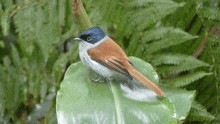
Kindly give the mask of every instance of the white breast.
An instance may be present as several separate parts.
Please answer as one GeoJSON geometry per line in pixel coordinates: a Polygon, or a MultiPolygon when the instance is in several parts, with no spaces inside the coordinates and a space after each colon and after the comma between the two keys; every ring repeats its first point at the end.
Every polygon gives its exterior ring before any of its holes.
{"type": "Polygon", "coordinates": [[[89,56],[87,51],[92,48],[94,48],[103,42],[107,39],[110,38],[106,35],[103,39],[96,43],[95,44],[91,44],[85,41],[80,41],[79,46],[79,56],[83,64],[87,66],[100,75],[104,77],[112,77],[114,73],[115,72],[111,70],[104,66],[103,66],[95,61],[91,59],[91,57],[89,56]]]}

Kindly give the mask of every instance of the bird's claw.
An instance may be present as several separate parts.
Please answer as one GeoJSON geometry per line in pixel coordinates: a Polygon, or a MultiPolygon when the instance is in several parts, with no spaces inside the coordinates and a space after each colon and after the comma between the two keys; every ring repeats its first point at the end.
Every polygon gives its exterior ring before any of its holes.
{"type": "Polygon", "coordinates": [[[96,82],[102,82],[103,83],[105,81],[101,81],[101,77],[97,79],[89,78],[93,81],[96,82]]]}

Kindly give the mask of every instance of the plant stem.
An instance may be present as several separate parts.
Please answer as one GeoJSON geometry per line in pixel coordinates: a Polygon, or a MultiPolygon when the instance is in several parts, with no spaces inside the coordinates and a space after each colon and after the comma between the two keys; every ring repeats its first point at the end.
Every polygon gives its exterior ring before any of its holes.
{"type": "Polygon", "coordinates": [[[80,23],[80,28],[81,26],[84,30],[92,27],[92,25],[88,16],[81,2],[81,0],[73,0],[73,13],[79,23],[80,23]]]}

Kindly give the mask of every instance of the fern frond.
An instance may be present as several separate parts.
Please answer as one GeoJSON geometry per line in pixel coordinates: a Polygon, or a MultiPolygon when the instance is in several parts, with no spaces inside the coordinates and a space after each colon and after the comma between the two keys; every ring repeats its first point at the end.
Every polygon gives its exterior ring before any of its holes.
{"type": "Polygon", "coordinates": [[[153,40],[158,40],[162,38],[167,37],[170,32],[174,30],[174,28],[172,27],[161,27],[159,28],[154,29],[147,31],[146,30],[143,34],[142,40],[147,42],[153,40]]]}
{"type": "MultiPolygon", "coordinates": [[[[202,22],[200,18],[196,18],[194,23],[191,28],[190,27],[189,33],[193,35],[196,35],[200,29],[201,25],[202,27],[202,22]]],[[[201,34],[200,35],[201,37],[201,34]]]]}
{"type": "Polygon", "coordinates": [[[199,38],[192,40],[187,44],[185,46],[185,42],[184,45],[184,47],[182,43],[181,45],[180,43],[180,47],[179,45],[180,48],[182,44],[183,47],[182,48],[186,49],[184,51],[184,53],[191,55],[193,55],[196,51],[198,47],[199,49],[199,47],[203,41],[206,36],[206,30],[204,30],[202,29],[200,33],[200,34],[199,38]]]}
{"type": "Polygon", "coordinates": [[[185,32],[180,29],[177,28],[171,31],[166,33],[166,37],[165,37],[162,39],[157,41],[151,42],[153,43],[148,44],[147,49],[148,47],[147,52],[152,53],[157,51],[161,49],[168,48],[168,47],[176,45],[188,40],[192,40],[193,39],[198,38],[198,36],[193,36],[185,32]]]}
{"type": "Polygon", "coordinates": [[[169,60],[164,61],[165,57],[169,57],[171,58],[172,56],[174,57],[173,61],[171,60],[173,64],[175,62],[174,59],[176,58],[180,63],[181,64],[175,65],[169,65],[159,66],[157,67],[158,73],[162,74],[164,77],[164,75],[173,74],[180,72],[189,70],[194,69],[199,67],[208,66],[210,65],[206,63],[195,58],[191,56],[181,55],[168,55],[169,56],[164,55],[163,59],[160,60],[157,55],[158,60],[153,60],[153,63],[154,61],[157,65],[164,64],[165,64],[169,62],[169,60]]]}
{"type": "MultiPolygon", "coordinates": [[[[172,64],[179,65],[180,63],[184,63],[186,62],[191,63],[192,61],[194,62],[198,62],[196,63],[201,62],[203,61],[200,61],[197,59],[191,56],[189,56],[182,54],[162,54],[160,55],[154,55],[152,59],[152,64],[156,65],[157,66],[163,64],[172,64]]],[[[206,65],[208,65],[207,63],[206,65]]]]}
{"type": "Polygon", "coordinates": [[[200,67],[206,66],[210,66],[205,63],[200,62],[198,63],[194,62],[196,63],[182,63],[179,65],[168,66],[158,67],[157,70],[158,68],[158,73],[162,74],[164,76],[170,74],[174,74],[179,72],[186,71],[200,67]]]}
{"type": "Polygon", "coordinates": [[[138,32],[134,32],[130,40],[129,46],[128,47],[126,51],[127,55],[131,56],[132,55],[133,55],[136,48],[137,47],[133,47],[137,44],[137,41],[139,41],[139,36],[140,36],[138,32]]]}
{"type": "Polygon", "coordinates": [[[195,101],[193,101],[191,109],[189,114],[187,118],[188,119],[190,120],[188,121],[210,121],[214,119],[215,117],[209,113],[207,111],[203,106],[199,104],[195,101]]]}
{"type": "MultiPolygon", "coordinates": [[[[44,58],[48,59],[49,55],[53,50],[53,44],[55,44],[59,43],[61,31],[61,27],[64,23],[63,24],[64,19],[63,15],[59,15],[62,17],[59,18],[58,11],[57,9],[53,9],[57,7],[57,3],[48,1],[51,4],[47,4],[45,8],[41,7],[42,2],[36,2],[30,3],[30,5],[25,4],[23,8],[20,8],[17,12],[14,17],[15,23],[15,25],[19,34],[19,40],[21,39],[20,45],[25,48],[23,52],[24,52],[28,55],[31,56],[31,55],[33,51],[33,42],[37,42],[43,52],[44,58]]],[[[60,3],[60,8],[62,5],[62,3],[60,3]]],[[[61,12],[59,13],[64,13],[65,12],[61,12]]],[[[59,9],[62,10],[64,9],[59,9]]]]}
{"type": "MultiPolygon", "coordinates": [[[[190,25],[191,22],[195,16],[197,12],[196,10],[195,1],[187,1],[187,2],[184,6],[184,7],[179,8],[178,7],[179,11],[177,11],[184,14],[179,16],[180,20],[179,19],[175,19],[177,20],[177,25],[176,25],[177,27],[186,31],[187,31],[187,29],[190,25]],[[180,21],[181,19],[181,23],[180,21]]],[[[175,14],[172,15],[175,16],[175,14]]],[[[180,13],[176,13],[178,14],[180,13]]],[[[195,35],[197,35],[196,33],[195,35]]]]}
{"type": "Polygon", "coordinates": [[[207,73],[202,71],[200,72],[196,72],[188,75],[180,76],[177,77],[170,80],[165,81],[168,82],[166,83],[172,85],[176,87],[181,87],[189,84],[195,82],[195,81],[200,79],[204,77],[205,76],[213,74],[214,73],[207,73]]]}
{"type": "Polygon", "coordinates": [[[76,44],[74,44],[67,53],[64,53],[59,56],[55,62],[53,66],[53,72],[61,72],[61,75],[59,76],[63,76],[62,75],[65,70],[65,68],[68,62],[72,60],[76,60],[76,57],[77,59],[79,53],[78,49],[78,45],[76,44]]]}
{"type": "Polygon", "coordinates": [[[197,0],[197,3],[202,3],[210,1],[211,0],[197,0]]]}
{"type": "Polygon", "coordinates": [[[141,30],[148,27],[149,26],[154,23],[155,23],[167,15],[175,11],[177,7],[181,7],[185,4],[180,4],[173,2],[169,2],[171,3],[155,3],[146,8],[139,9],[135,11],[134,12],[132,17],[134,22],[137,24],[137,28],[140,30],[141,30]]]}
{"type": "Polygon", "coordinates": [[[58,11],[59,15],[58,13],[59,17],[58,15],[59,21],[59,25],[60,25],[64,26],[65,24],[65,17],[66,15],[65,14],[66,10],[62,8],[65,8],[65,2],[67,1],[61,1],[63,0],[59,1],[58,2],[58,8],[59,10],[58,11]]]}
{"type": "Polygon", "coordinates": [[[0,64],[0,76],[1,74],[0,79],[0,84],[4,84],[2,83],[6,81],[5,80],[7,79],[7,77],[4,67],[0,64]]]}
{"type": "Polygon", "coordinates": [[[13,76],[15,75],[15,72],[13,66],[11,66],[11,61],[9,57],[7,56],[6,55],[3,59],[3,64],[5,67],[6,68],[6,72],[13,76]]]}
{"type": "Polygon", "coordinates": [[[212,25],[216,25],[214,26],[218,29],[220,29],[220,15],[219,17],[220,13],[220,9],[216,7],[203,7],[202,9],[198,11],[200,15],[200,17],[204,20],[203,23],[206,28],[206,30],[209,30],[209,26],[212,25]]]}
{"type": "Polygon", "coordinates": [[[19,56],[18,51],[15,46],[11,43],[12,52],[12,56],[13,64],[16,66],[17,70],[21,73],[23,70],[21,61],[19,56]]]}
{"type": "MultiPolygon", "coordinates": [[[[213,110],[213,113],[217,113],[214,111],[218,111],[218,102],[216,102],[220,99],[219,98],[218,94],[210,94],[214,92],[213,91],[209,91],[208,93],[210,93],[209,98],[207,99],[208,100],[202,103],[204,107],[209,109],[210,111],[210,109],[213,110]]],[[[213,89],[216,93],[217,92],[216,89],[217,88],[213,89]]]]}
{"type": "Polygon", "coordinates": [[[203,104],[205,101],[210,102],[209,100],[211,95],[213,96],[217,95],[216,92],[217,91],[215,83],[213,77],[212,78],[210,77],[215,75],[211,75],[209,78],[208,76],[203,78],[202,82],[198,81],[196,83],[194,87],[198,88],[198,91],[202,93],[198,94],[196,99],[198,102],[203,104]],[[196,84],[200,84],[201,85],[196,85],[196,84]]]}
{"type": "Polygon", "coordinates": [[[162,55],[154,55],[152,59],[152,64],[156,66],[163,64],[170,64],[179,65],[181,61],[185,58],[183,57],[187,58],[186,57],[185,55],[175,55],[169,54],[166,54],[162,55]]]}
{"type": "Polygon", "coordinates": [[[164,3],[177,4],[171,0],[155,0],[157,1],[153,0],[137,0],[135,1],[130,2],[130,4],[128,5],[133,6],[144,6],[149,3],[164,3]]]}
{"type": "Polygon", "coordinates": [[[8,34],[10,27],[10,23],[9,19],[10,21],[9,15],[10,14],[6,13],[5,14],[1,16],[1,20],[2,32],[4,36],[8,35],[8,34]]]}
{"type": "Polygon", "coordinates": [[[203,18],[211,19],[220,21],[220,15],[219,17],[220,13],[220,12],[219,8],[209,7],[204,7],[198,12],[200,12],[200,16],[203,18]]]}

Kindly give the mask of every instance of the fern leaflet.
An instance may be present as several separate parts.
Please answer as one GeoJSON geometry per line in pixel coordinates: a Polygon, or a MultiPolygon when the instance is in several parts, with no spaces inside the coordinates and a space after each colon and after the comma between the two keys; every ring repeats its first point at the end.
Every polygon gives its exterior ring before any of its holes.
{"type": "Polygon", "coordinates": [[[179,76],[170,80],[165,81],[169,83],[168,84],[172,85],[176,87],[181,87],[189,84],[194,82],[195,81],[204,77],[205,76],[210,75],[213,73],[208,73],[204,72],[200,71],[202,72],[195,72],[192,74],[181,76],[179,76]]]}

